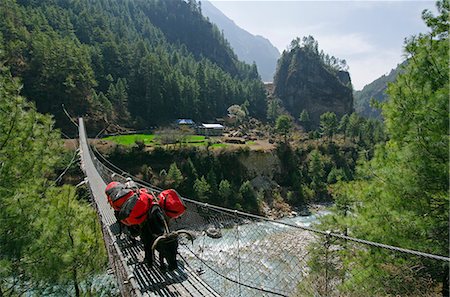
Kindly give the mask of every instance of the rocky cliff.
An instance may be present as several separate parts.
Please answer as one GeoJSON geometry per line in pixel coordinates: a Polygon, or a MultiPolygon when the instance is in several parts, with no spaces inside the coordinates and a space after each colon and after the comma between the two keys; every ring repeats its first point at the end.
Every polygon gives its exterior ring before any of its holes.
{"type": "Polygon", "coordinates": [[[338,117],[353,112],[353,96],[350,76],[348,72],[341,70],[335,65],[327,64],[328,59],[324,58],[323,52],[318,53],[317,48],[315,50],[305,47],[297,46],[288,51],[284,51],[279,61],[274,82],[275,88],[274,92],[276,96],[280,98],[284,105],[285,109],[297,118],[304,109],[308,111],[312,123],[317,127],[319,123],[320,115],[328,111],[334,112],[338,117]]]}

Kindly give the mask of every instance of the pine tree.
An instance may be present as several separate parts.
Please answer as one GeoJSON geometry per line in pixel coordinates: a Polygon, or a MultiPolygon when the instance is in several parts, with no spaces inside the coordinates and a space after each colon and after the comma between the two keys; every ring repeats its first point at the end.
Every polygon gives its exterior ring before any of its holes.
{"type": "Polygon", "coordinates": [[[299,117],[300,126],[301,124],[307,133],[310,130],[311,126],[311,122],[308,111],[304,109],[301,113],[299,117]]]}
{"type": "Polygon", "coordinates": [[[57,131],[53,129],[53,122],[51,118],[38,113],[34,105],[19,95],[20,85],[18,80],[12,78],[8,70],[0,65],[0,205],[0,216],[2,220],[0,227],[0,264],[0,292],[8,291],[10,295],[22,295],[24,290],[38,294],[42,290],[52,288],[56,291],[66,284],[74,287],[75,295],[80,296],[80,283],[104,268],[106,257],[96,216],[90,206],[77,200],[74,189],[68,186],[61,188],[56,187],[49,177],[54,177],[54,170],[63,153],[61,140],[57,131]]]}
{"type": "Polygon", "coordinates": [[[281,110],[281,100],[277,99],[273,99],[268,102],[267,114],[267,118],[270,122],[274,123],[280,114],[281,110]]]}
{"type": "Polygon", "coordinates": [[[326,186],[324,181],[325,173],[323,158],[322,154],[318,150],[314,149],[316,150],[311,151],[307,158],[309,159],[308,166],[308,170],[309,176],[311,180],[310,187],[315,192],[316,196],[322,195],[324,191],[326,186]]]}
{"type": "Polygon", "coordinates": [[[218,193],[221,199],[222,199],[221,204],[229,207],[233,207],[235,203],[235,202],[232,196],[232,190],[230,182],[227,180],[222,180],[219,185],[219,188],[218,193]]]}
{"type": "Polygon", "coordinates": [[[276,130],[284,136],[284,142],[287,143],[287,138],[290,131],[292,127],[292,121],[290,117],[286,115],[281,115],[277,118],[276,123],[275,127],[277,129],[276,130]]]}
{"type": "Polygon", "coordinates": [[[194,187],[195,192],[198,199],[203,202],[208,202],[211,197],[211,187],[208,183],[204,176],[203,175],[200,179],[196,179],[193,187],[194,187]]]}
{"type": "Polygon", "coordinates": [[[175,162],[170,165],[170,167],[166,177],[166,184],[170,186],[170,187],[177,188],[181,185],[184,179],[184,178],[181,171],[178,168],[175,162]]]}
{"type": "Polygon", "coordinates": [[[245,181],[241,186],[239,190],[239,203],[244,207],[250,211],[256,213],[258,213],[258,203],[256,194],[253,188],[253,187],[249,181],[245,181]]]}
{"type": "Polygon", "coordinates": [[[349,122],[349,118],[348,114],[345,114],[341,119],[339,123],[338,130],[338,131],[344,135],[344,142],[346,139],[347,133],[347,129],[349,122]]]}
{"type": "Polygon", "coordinates": [[[356,141],[357,136],[359,139],[361,134],[361,129],[360,125],[362,120],[356,113],[352,113],[349,118],[348,124],[346,130],[346,135],[350,137],[352,141],[356,141]]]}
{"type": "Polygon", "coordinates": [[[320,116],[320,126],[322,134],[322,135],[327,137],[330,143],[331,141],[332,143],[333,136],[337,131],[338,125],[338,121],[335,113],[331,112],[326,112],[320,116]]]}
{"type": "MultiPolygon", "coordinates": [[[[448,56],[449,50],[448,31],[450,2],[445,0],[437,3],[439,15],[434,17],[428,10],[423,13],[423,18],[432,31],[407,39],[404,49],[408,55],[408,64],[394,83],[390,84],[387,91],[389,99],[383,106],[383,115],[389,140],[386,144],[377,146],[371,160],[361,162],[356,180],[348,183],[340,183],[335,189],[337,205],[335,214],[322,222],[324,228],[346,230],[352,236],[405,248],[441,255],[448,255],[449,243],[449,190],[448,186],[449,172],[449,140],[448,136],[449,122],[449,89],[448,56]]],[[[343,294],[424,296],[441,288],[443,296],[448,296],[448,263],[397,253],[392,253],[387,250],[366,246],[363,248],[338,254],[339,262],[345,264],[335,268],[345,275],[344,282],[341,288],[343,294]]],[[[349,124],[356,123],[356,117],[351,115],[349,124]]]]}

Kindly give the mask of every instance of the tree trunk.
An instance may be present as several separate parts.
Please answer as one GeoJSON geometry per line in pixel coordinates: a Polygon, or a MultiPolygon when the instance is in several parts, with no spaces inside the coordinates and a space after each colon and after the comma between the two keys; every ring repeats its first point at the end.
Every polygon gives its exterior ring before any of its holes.
{"type": "Polygon", "coordinates": [[[445,297],[449,297],[449,267],[447,266],[444,272],[443,279],[442,296],[445,297]]]}
{"type": "Polygon", "coordinates": [[[73,267],[73,282],[75,291],[75,295],[76,297],[80,297],[80,291],[78,282],[77,277],[77,271],[75,267],[73,267]]]}

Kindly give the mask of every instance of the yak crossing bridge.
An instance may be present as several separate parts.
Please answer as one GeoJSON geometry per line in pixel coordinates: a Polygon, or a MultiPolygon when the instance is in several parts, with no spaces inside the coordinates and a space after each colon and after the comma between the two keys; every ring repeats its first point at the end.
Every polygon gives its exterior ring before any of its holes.
{"type": "MultiPolygon", "coordinates": [[[[389,257],[424,257],[431,261],[438,261],[442,264],[448,264],[449,258],[363,240],[328,231],[313,229],[302,217],[286,219],[277,221],[239,211],[219,207],[184,198],[187,209],[183,216],[170,224],[171,230],[186,229],[191,231],[197,236],[193,243],[181,238],[178,258],[179,266],[174,272],[163,272],[154,263],[151,267],[143,262],[144,256],[143,246],[139,240],[134,240],[125,234],[121,234],[112,210],[107,201],[104,192],[107,183],[114,181],[122,181],[131,176],[111,163],[93,148],[89,146],[83,121],[80,117],[79,122],[79,147],[82,168],[87,178],[87,182],[101,223],[106,247],[108,252],[110,265],[116,277],[122,296],[319,296],[340,296],[336,288],[347,275],[336,276],[335,267],[339,264],[335,255],[344,247],[355,251],[354,256],[358,255],[357,251],[367,251],[371,249],[387,249],[389,257]],[[317,247],[314,259],[319,272],[308,278],[310,269],[311,249],[307,246],[313,243],[317,247]]],[[[157,192],[161,190],[133,177],[134,181],[141,187],[157,192]]],[[[409,295],[408,288],[406,283],[402,291],[409,295]]],[[[380,288],[380,296],[388,295],[380,288]]],[[[351,274],[352,270],[347,270],[346,274],[351,274]]]]}

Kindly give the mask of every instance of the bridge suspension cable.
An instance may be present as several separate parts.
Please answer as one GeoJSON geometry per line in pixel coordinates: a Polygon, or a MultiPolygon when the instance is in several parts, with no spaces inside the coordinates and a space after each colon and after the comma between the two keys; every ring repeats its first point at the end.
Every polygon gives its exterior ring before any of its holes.
{"type": "MultiPolygon", "coordinates": [[[[415,256],[436,261],[443,261],[447,266],[450,261],[448,257],[383,244],[310,227],[308,223],[300,223],[291,219],[275,220],[256,215],[183,198],[187,206],[187,211],[183,216],[172,223],[172,229],[188,229],[196,231],[198,236],[192,247],[182,242],[180,253],[190,267],[198,267],[202,278],[222,296],[287,296],[298,295],[334,296],[338,284],[343,278],[336,276],[336,260],[342,248],[349,250],[356,258],[358,251],[362,252],[369,247],[373,247],[410,257],[415,256]],[[303,284],[309,278],[310,252],[305,246],[316,243],[315,249],[323,249],[323,253],[316,258],[324,274],[313,280],[303,284]],[[210,228],[221,233],[218,237],[207,233],[210,228]],[[203,272],[202,267],[207,267],[203,272]]],[[[124,180],[129,176],[139,185],[157,193],[162,190],[128,173],[110,162],[94,147],[95,159],[98,169],[105,181],[124,180]]],[[[403,294],[417,295],[407,284],[401,283],[397,285],[403,294]]],[[[357,274],[351,270],[344,273],[346,277],[353,274],[360,278],[365,278],[365,274],[357,274]]],[[[397,294],[386,288],[379,288],[384,295],[397,294]]],[[[398,258],[398,254],[392,254],[391,258],[398,258]]]]}
{"type": "MultiPolygon", "coordinates": [[[[447,262],[450,262],[450,258],[443,256],[399,247],[353,237],[328,231],[321,230],[313,228],[271,219],[257,215],[244,212],[201,202],[183,197],[183,200],[207,208],[213,209],[218,211],[264,221],[287,226],[304,230],[325,236],[332,237],[359,243],[366,245],[413,255],[447,262]]],[[[136,177],[121,169],[109,161],[94,147],[95,153],[103,160],[111,166],[123,173],[118,175],[124,178],[127,177],[131,177],[135,181],[142,186],[149,188],[154,191],[160,191],[164,190],[136,177]]]]}

